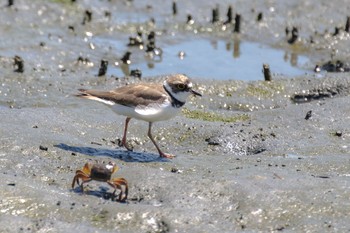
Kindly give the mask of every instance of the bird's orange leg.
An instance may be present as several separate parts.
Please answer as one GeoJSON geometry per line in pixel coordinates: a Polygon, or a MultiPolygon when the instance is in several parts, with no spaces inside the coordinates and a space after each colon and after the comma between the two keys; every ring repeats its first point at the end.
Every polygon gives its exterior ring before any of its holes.
{"type": "Polygon", "coordinates": [[[125,123],[124,132],[121,144],[129,151],[132,151],[132,148],[127,145],[127,132],[129,121],[132,119],[129,117],[127,117],[125,123]]]}
{"type": "Polygon", "coordinates": [[[152,126],[152,122],[149,122],[148,136],[151,140],[157,149],[160,156],[160,157],[167,158],[171,158],[175,157],[174,155],[163,153],[165,152],[162,152],[154,139],[151,132],[152,126]]]}

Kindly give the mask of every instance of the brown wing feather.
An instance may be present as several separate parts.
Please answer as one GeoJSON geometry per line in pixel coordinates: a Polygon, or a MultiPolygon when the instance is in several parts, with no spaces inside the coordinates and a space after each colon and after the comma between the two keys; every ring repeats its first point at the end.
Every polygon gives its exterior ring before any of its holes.
{"type": "Polygon", "coordinates": [[[140,104],[146,106],[152,103],[159,101],[159,102],[163,101],[166,97],[162,89],[162,86],[154,86],[147,84],[132,84],[127,86],[121,87],[111,91],[105,91],[91,90],[79,89],[80,93],[75,96],[84,97],[82,98],[96,97],[105,100],[111,101],[122,105],[129,106],[135,106],[140,104]]]}

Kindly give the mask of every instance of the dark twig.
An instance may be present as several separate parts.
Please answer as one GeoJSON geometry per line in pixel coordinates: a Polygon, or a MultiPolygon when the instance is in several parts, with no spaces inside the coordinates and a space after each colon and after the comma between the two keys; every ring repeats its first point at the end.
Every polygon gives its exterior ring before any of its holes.
{"type": "Polygon", "coordinates": [[[267,64],[263,64],[263,69],[264,77],[265,81],[271,81],[272,79],[269,65],[267,64]]]}
{"type": "Polygon", "coordinates": [[[13,71],[17,72],[22,73],[24,72],[24,63],[23,59],[19,56],[16,55],[14,58],[14,62],[15,70],[13,71]]]}
{"type": "Polygon", "coordinates": [[[103,59],[102,58],[98,74],[98,76],[104,76],[106,74],[108,66],[108,61],[103,59]]]}
{"type": "Polygon", "coordinates": [[[348,33],[350,33],[350,17],[347,17],[347,19],[345,27],[345,31],[348,33]]]}
{"type": "Polygon", "coordinates": [[[219,22],[219,7],[217,4],[216,9],[215,7],[212,11],[212,22],[213,24],[219,22]]]}
{"type": "Polygon", "coordinates": [[[177,15],[177,4],[174,0],[172,4],[172,9],[173,15],[177,15]]]}
{"type": "Polygon", "coordinates": [[[241,16],[240,14],[236,14],[235,18],[235,22],[234,31],[236,33],[240,33],[241,16]]]}

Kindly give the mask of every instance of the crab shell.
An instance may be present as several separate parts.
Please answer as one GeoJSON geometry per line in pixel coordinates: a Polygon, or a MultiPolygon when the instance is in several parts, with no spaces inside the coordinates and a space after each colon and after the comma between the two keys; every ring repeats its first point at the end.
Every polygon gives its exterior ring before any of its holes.
{"type": "MultiPolygon", "coordinates": [[[[101,164],[92,164],[87,163],[89,167],[90,173],[90,178],[97,181],[106,181],[111,179],[112,174],[116,172],[118,169],[118,167],[114,164],[108,163],[107,165],[101,164]]],[[[84,167],[85,169],[85,166],[84,167]]]]}
{"type": "Polygon", "coordinates": [[[89,182],[93,180],[107,183],[114,188],[113,196],[114,198],[117,188],[120,192],[118,199],[120,201],[124,201],[127,199],[128,191],[128,186],[127,181],[123,178],[111,178],[112,174],[116,172],[118,168],[115,163],[110,162],[107,164],[94,164],[88,161],[81,170],[77,170],[72,183],[72,188],[74,188],[76,182],[79,186],[79,178],[81,182],[80,186],[83,192],[84,192],[83,184],[89,182]],[[123,192],[122,186],[124,186],[124,190],[123,192]],[[124,198],[123,196],[124,193],[124,198]]]}

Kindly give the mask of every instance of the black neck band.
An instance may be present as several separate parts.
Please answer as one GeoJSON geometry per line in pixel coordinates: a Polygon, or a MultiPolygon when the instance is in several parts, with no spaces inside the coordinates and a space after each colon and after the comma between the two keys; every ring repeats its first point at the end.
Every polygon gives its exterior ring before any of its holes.
{"type": "Polygon", "coordinates": [[[169,95],[170,96],[172,101],[171,100],[171,105],[174,107],[178,108],[182,107],[185,103],[185,102],[180,101],[173,96],[170,91],[169,92],[165,86],[164,84],[163,87],[165,90],[169,95]]]}

